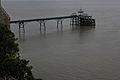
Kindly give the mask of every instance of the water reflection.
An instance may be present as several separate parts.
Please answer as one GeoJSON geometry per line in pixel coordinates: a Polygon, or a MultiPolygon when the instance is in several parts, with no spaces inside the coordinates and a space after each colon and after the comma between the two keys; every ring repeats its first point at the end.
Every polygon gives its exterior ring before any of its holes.
{"type": "Polygon", "coordinates": [[[19,31],[19,41],[23,41],[21,42],[25,41],[25,33],[20,33],[19,31]]]}
{"type": "MultiPolygon", "coordinates": [[[[72,31],[72,34],[77,33],[78,34],[78,32],[81,38],[82,36],[85,37],[86,35],[85,34],[89,34],[90,35],[90,32],[93,32],[95,30],[95,26],[76,26],[76,25],[72,25],[72,26],[70,26],[70,29],[72,31]]],[[[51,32],[51,33],[49,33],[45,31],[40,31],[40,33],[39,34],[36,34],[36,37],[39,37],[40,39],[46,39],[48,35],[53,35],[53,34],[56,34],[56,36],[63,36],[63,33],[68,32],[65,30],[62,29],[61,30],[57,30],[56,32],[51,32]],[[38,35],[40,35],[38,36],[38,35]]],[[[21,42],[25,41],[26,39],[29,36],[25,35],[25,33],[21,33],[21,32],[19,32],[19,40],[21,42]]],[[[35,36],[34,37],[35,37],[35,36]]]]}
{"type": "Polygon", "coordinates": [[[40,39],[46,39],[47,35],[46,37],[46,32],[45,31],[43,32],[40,31],[40,39]]]}
{"type": "Polygon", "coordinates": [[[72,31],[78,30],[78,31],[82,32],[90,30],[95,30],[95,26],[81,26],[71,25],[72,31]]]}
{"type": "Polygon", "coordinates": [[[93,36],[94,38],[95,26],[73,26],[71,30],[72,30],[72,34],[74,34],[78,36],[79,37],[79,41],[82,45],[83,44],[87,42],[92,41],[93,38],[94,40],[93,36]]]}

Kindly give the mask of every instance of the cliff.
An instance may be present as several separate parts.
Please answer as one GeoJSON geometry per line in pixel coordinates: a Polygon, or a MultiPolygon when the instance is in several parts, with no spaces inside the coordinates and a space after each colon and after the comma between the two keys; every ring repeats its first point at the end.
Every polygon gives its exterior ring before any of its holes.
{"type": "Polygon", "coordinates": [[[9,16],[4,9],[0,6],[0,23],[8,26],[9,28],[10,26],[10,17],[9,16]]]}

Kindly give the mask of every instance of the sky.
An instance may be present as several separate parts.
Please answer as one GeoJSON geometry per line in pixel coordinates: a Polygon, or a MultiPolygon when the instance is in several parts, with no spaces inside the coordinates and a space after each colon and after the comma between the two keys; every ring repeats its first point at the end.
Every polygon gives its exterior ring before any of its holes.
{"type": "MultiPolygon", "coordinates": [[[[1,0],[4,1],[77,1],[75,0],[1,0]]],[[[120,1],[120,0],[91,0],[94,1],[120,1]]],[[[79,1],[85,1],[83,0],[76,0],[79,1]]],[[[87,1],[92,1],[90,0],[84,0],[87,1]]]]}
{"type": "Polygon", "coordinates": [[[107,3],[111,2],[116,3],[120,3],[120,0],[0,0],[3,1],[81,1],[85,2],[83,1],[94,2],[109,2],[107,3]]]}
{"type": "MultiPolygon", "coordinates": [[[[83,0],[0,0],[3,1],[85,1],[83,0]]],[[[90,0],[88,0],[88,1],[89,1],[90,0]]]]}
{"type": "MultiPolygon", "coordinates": [[[[4,1],[61,1],[61,0],[3,0],[4,1]]],[[[68,0],[67,1],[71,1],[72,0],[68,0]]],[[[62,0],[63,1],[65,1],[67,0],[62,0]]]]}

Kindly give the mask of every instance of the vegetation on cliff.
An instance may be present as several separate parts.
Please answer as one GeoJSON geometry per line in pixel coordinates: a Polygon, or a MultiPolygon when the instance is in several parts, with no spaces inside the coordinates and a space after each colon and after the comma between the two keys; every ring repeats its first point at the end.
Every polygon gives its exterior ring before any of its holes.
{"type": "Polygon", "coordinates": [[[0,80],[10,80],[8,79],[16,80],[34,80],[34,78],[31,70],[32,68],[33,67],[29,66],[29,61],[25,60],[26,59],[21,59],[19,53],[18,44],[16,43],[16,39],[13,33],[4,25],[0,24],[0,80]]]}

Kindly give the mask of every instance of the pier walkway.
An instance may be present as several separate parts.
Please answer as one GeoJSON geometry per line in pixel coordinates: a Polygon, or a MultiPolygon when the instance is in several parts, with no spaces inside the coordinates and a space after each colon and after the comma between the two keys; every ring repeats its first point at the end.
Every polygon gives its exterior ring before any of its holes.
{"type": "Polygon", "coordinates": [[[39,21],[52,20],[64,19],[73,18],[77,17],[77,15],[73,15],[75,16],[68,16],[56,17],[43,18],[37,19],[33,19],[21,20],[12,21],[9,23],[15,23],[26,22],[30,22],[39,21]]]}
{"type": "Polygon", "coordinates": [[[70,24],[72,25],[87,26],[95,26],[95,19],[92,18],[92,16],[87,16],[89,15],[83,14],[81,16],[81,13],[85,12],[83,11],[79,11],[79,14],[74,13],[71,15],[67,16],[53,17],[44,18],[34,19],[30,19],[20,20],[10,21],[11,24],[18,24],[19,26],[19,32],[21,32],[21,29],[24,34],[25,32],[25,23],[32,22],[39,22],[40,28],[40,33],[42,30],[42,26],[45,32],[46,30],[46,21],[52,20],[56,20],[57,22],[57,29],[60,27],[58,27],[60,23],[61,27],[61,31],[63,27],[63,20],[66,19],[70,19],[70,24]]]}
{"type": "Polygon", "coordinates": [[[19,32],[21,32],[21,29],[23,33],[25,33],[25,29],[24,26],[25,28],[25,23],[30,22],[39,22],[40,26],[40,31],[41,31],[43,26],[45,32],[46,30],[46,21],[52,20],[56,20],[57,22],[57,30],[60,23],[61,25],[61,30],[63,27],[63,20],[66,19],[74,19],[78,16],[76,15],[73,15],[69,16],[55,17],[44,18],[36,19],[30,19],[22,20],[10,21],[11,24],[18,24],[19,26],[19,32]]]}

